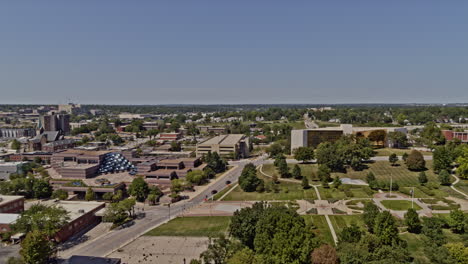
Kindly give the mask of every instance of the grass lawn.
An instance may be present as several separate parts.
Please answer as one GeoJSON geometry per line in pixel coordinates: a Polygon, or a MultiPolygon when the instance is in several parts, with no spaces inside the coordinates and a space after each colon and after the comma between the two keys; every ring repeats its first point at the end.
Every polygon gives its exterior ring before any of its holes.
{"type": "MultiPolygon", "coordinates": [[[[408,246],[408,250],[415,259],[415,264],[417,260],[421,260],[420,264],[421,263],[429,263],[424,253],[423,238],[424,236],[420,234],[406,233],[400,235],[400,237],[407,242],[408,246]]],[[[464,242],[463,237],[459,235],[454,233],[447,229],[443,229],[443,232],[446,238],[448,243],[464,242]]]]}
{"type": "Polygon", "coordinates": [[[231,183],[230,186],[227,186],[219,192],[213,196],[213,199],[216,200],[220,199],[225,193],[232,189],[236,185],[235,183],[231,183]]]}
{"type": "Polygon", "coordinates": [[[215,237],[223,234],[227,232],[230,221],[230,216],[209,216],[205,217],[179,217],[172,220],[171,221],[153,229],[144,235],[151,236],[183,236],[206,237],[215,237]]]}
{"type": "Polygon", "coordinates": [[[307,216],[303,216],[307,224],[312,224],[317,228],[314,231],[315,235],[322,241],[331,245],[334,245],[333,237],[332,236],[330,230],[326,221],[325,216],[321,215],[305,215],[307,216]]]}
{"type": "MultiPolygon", "coordinates": [[[[313,188],[310,188],[306,190],[303,189],[300,183],[281,182],[276,185],[279,187],[279,192],[265,192],[267,191],[261,193],[257,192],[243,192],[239,185],[222,200],[224,201],[256,201],[279,200],[288,200],[311,199],[316,200],[317,198],[316,194],[313,188]]],[[[264,176],[258,172],[257,174],[259,178],[263,179],[266,183],[271,181],[271,179],[264,176]]]]}
{"type": "Polygon", "coordinates": [[[370,190],[368,186],[363,186],[349,185],[350,187],[349,191],[342,191],[338,189],[334,188],[329,188],[317,187],[320,193],[322,199],[337,199],[342,200],[340,199],[359,198],[372,198],[373,195],[369,193],[369,194],[364,191],[365,188],[368,188],[370,190]]]}
{"type": "MultiPolygon", "coordinates": [[[[298,164],[301,170],[301,175],[307,177],[308,177],[309,181],[313,180],[312,177],[312,171],[315,171],[314,175],[316,175],[317,169],[317,164],[312,164],[309,163],[305,164],[298,164]]],[[[265,173],[269,175],[275,175],[279,177],[277,178],[281,178],[275,167],[273,164],[264,164],[262,170],[265,173]]],[[[288,166],[290,170],[291,173],[295,164],[288,164],[288,166]]]]}
{"type": "MultiPolygon", "coordinates": [[[[392,177],[394,182],[398,183],[400,187],[409,186],[419,186],[418,177],[419,172],[409,171],[406,166],[399,160],[400,166],[393,166],[387,161],[377,161],[372,163],[368,163],[369,168],[362,171],[356,171],[349,169],[347,173],[332,173],[333,178],[336,175],[341,178],[345,178],[360,179],[365,181],[366,175],[371,171],[373,172],[377,180],[381,180],[390,181],[390,177],[392,177]]],[[[438,182],[437,177],[432,170],[433,169],[429,169],[424,173],[426,173],[428,180],[438,182]]],[[[432,168],[432,161],[426,161],[426,168],[432,168]]]]}
{"type": "Polygon", "coordinates": [[[260,193],[256,192],[243,192],[239,185],[222,200],[224,201],[256,201],[279,200],[298,200],[306,198],[307,199],[317,199],[314,189],[312,188],[305,190],[303,190],[300,184],[282,182],[277,185],[280,187],[280,191],[278,193],[272,192],[264,192],[260,193]],[[286,193],[286,187],[288,191],[286,193]]]}
{"type": "MultiPolygon", "coordinates": [[[[385,200],[381,202],[385,207],[391,210],[404,211],[405,211],[412,207],[411,202],[412,201],[400,200],[385,200]]],[[[420,206],[415,203],[414,204],[414,209],[418,210],[422,209],[420,206]]]]}
{"type": "Polygon", "coordinates": [[[460,180],[460,182],[454,186],[456,187],[456,188],[461,191],[468,195],[468,180],[460,180]]]}
{"type": "Polygon", "coordinates": [[[339,234],[345,227],[350,226],[353,222],[363,230],[365,230],[365,225],[362,219],[362,215],[330,215],[330,220],[334,228],[336,233],[339,234]]]}
{"type": "MultiPolygon", "coordinates": [[[[379,148],[381,149],[376,149],[375,152],[376,156],[388,156],[392,154],[393,153],[398,154],[396,155],[401,156],[405,153],[409,153],[408,154],[413,150],[409,149],[405,149],[387,148],[379,148]]],[[[432,153],[430,152],[422,151],[421,153],[424,155],[432,155],[432,153]]]]}

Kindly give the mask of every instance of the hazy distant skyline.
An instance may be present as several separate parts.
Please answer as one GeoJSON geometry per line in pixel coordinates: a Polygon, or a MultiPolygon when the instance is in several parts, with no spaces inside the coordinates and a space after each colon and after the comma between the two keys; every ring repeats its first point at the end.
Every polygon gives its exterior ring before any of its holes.
{"type": "Polygon", "coordinates": [[[0,1],[0,104],[29,103],[65,103],[69,101],[85,104],[263,104],[294,103],[314,104],[349,103],[468,103],[468,2],[462,1],[255,1],[204,1],[90,1],[32,1],[0,1]]]}

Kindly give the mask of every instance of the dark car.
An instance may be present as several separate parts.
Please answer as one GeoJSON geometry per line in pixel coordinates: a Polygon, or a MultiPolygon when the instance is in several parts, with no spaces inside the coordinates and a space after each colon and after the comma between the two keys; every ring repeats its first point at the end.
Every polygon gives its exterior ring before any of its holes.
{"type": "Polygon", "coordinates": [[[230,183],[232,182],[228,180],[227,182],[226,180],[226,185],[232,184],[230,183]]]}
{"type": "Polygon", "coordinates": [[[212,190],[211,193],[213,195],[217,193],[219,191],[215,190],[212,190]]]}

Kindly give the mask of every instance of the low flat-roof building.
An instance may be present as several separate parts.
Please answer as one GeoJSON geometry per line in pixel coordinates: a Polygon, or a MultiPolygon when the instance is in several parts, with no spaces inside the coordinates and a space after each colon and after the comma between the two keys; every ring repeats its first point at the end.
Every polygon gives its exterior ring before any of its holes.
{"type": "Polygon", "coordinates": [[[9,180],[9,178],[10,174],[15,173],[21,173],[22,171],[22,165],[28,163],[26,162],[18,162],[14,161],[12,162],[8,162],[0,161],[0,181],[3,180],[9,180]]]}
{"type": "Polygon", "coordinates": [[[235,159],[240,158],[244,158],[249,156],[249,138],[242,134],[230,134],[226,135],[220,135],[209,139],[200,143],[196,147],[196,156],[200,157],[207,154],[209,152],[217,152],[221,156],[233,158],[235,159]]]}
{"type": "Polygon", "coordinates": [[[445,139],[449,141],[452,140],[457,139],[461,141],[463,143],[468,143],[468,131],[458,131],[446,130],[442,130],[442,134],[444,135],[445,139]]]}
{"type": "Polygon", "coordinates": [[[0,214],[5,213],[12,213],[16,214],[20,213],[24,211],[24,197],[22,196],[4,195],[0,195],[0,214]]]}
{"type": "Polygon", "coordinates": [[[175,141],[181,139],[182,137],[181,133],[160,133],[159,136],[159,140],[166,141],[175,141]]]}
{"type": "Polygon", "coordinates": [[[291,152],[300,147],[317,147],[320,143],[325,142],[333,142],[338,140],[344,135],[355,135],[358,137],[368,137],[371,132],[380,130],[385,133],[385,139],[381,142],[373,142],[376,144],[383,144],[384,146],[388,146],[392,144],[392,143],[386,136],[389,132],[394,132],[398,131],[407,134],[407,129],[403,127],[354,127],[348,124],[343,124],[338,127],[330,127],[311,129],[300,129],[291,131],[291,152]]]}
{"type": "Polygon", "coordinates": [[[15,223],[20,216],[20,214],[1,213],[0,214],[0,234],[10,232],[11,230],[10,225],[11,227],[11,224],[15,223]]]}
{"type": "Polygon", "coordinates": [[[57,232],[55,236],[55,241],[62,242],[67,240],[74,235],[78,233],[89,229],[97,224],[101,221],[101,217],[97,216],[96,213],[100,210],[105,207],[105,203],[101,202],[92,202],[72,201],[68,201],[52,200],[45,203],[48,205],[52,205],[61,207],[68,212],[70,217],[70,221],[57,232]]]}

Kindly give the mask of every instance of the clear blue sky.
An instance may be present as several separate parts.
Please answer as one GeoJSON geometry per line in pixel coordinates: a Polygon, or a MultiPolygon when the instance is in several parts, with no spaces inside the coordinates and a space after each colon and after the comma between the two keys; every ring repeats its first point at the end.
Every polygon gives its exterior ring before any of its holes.
{"type": "Polygon", "coordinates": [[[212,103],[329,103],[468,102],[468,1],[397,1],[298,1],[249,0],[133,1],[100,0],[52,1],[46,0],[16,1],[0,1],[0,103],[65,103],[68,99],[80,103],[128,104],[212,103]]]}

